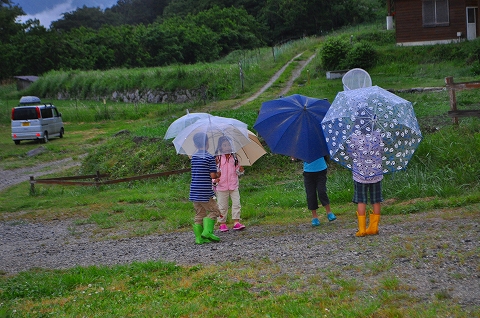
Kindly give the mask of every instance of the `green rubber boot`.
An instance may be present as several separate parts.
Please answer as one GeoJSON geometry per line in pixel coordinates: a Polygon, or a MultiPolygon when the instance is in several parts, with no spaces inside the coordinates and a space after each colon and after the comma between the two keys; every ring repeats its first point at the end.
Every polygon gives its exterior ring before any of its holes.
{"type": "Polygon", "coordinates": [[[203,231],[201,235],[201,236],[203,239],[207,239],[214,242],[219,242],[220,240],[221,239],[217,236],[213,234],[214,226],[216,221],[210,218],[206,217],[204,218],[203,219],[203,231]]]}
{"type": "Polygon", "coordinates": [[[200,224],[193,224],[193,229],[195,236],[195,243],[198,244],[209,243],[210,241],[210,240],[202,238],[203,226],[200,224]]]}

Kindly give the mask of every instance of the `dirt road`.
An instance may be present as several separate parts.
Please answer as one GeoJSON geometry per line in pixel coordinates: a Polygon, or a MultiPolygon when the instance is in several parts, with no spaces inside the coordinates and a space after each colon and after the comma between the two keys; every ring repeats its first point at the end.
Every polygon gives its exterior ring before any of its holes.
{"type": "Polygon", "coordinates": [[[6,170],[0,169],[0,191],[1,191],[9,187],[20,183],[29,180],[31,176],[38,177],[58,172],[73,167],[82,165],[80,161],[76,161],[71,158],[67,158],[65,159],[42,163],[35,166],[15,169],[10,170],[6,170]]]}

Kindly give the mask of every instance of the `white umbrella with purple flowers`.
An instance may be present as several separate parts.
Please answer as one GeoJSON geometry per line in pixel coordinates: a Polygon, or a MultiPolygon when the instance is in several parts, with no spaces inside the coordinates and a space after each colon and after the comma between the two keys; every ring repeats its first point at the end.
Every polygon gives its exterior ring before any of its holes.
{"type": "Polygon", "coordinates": [[[358,150],[366,152],[375,151],[381,156],[381,163],[377,164],[376,174],[385,174],[405,169],[422,139],[422,135],[414,111],[412,103],[378,86],[372,86],[357,89],[339,92],[322,121],[322,127],[329,150],[330,158],[341,165],[358,173],[358,157],[351,154],[359,154],[358,150]],[[376,148],[372,148],[379,138],[376,148]],[[357,148],[360,142],[361,149],[357,148]]]}

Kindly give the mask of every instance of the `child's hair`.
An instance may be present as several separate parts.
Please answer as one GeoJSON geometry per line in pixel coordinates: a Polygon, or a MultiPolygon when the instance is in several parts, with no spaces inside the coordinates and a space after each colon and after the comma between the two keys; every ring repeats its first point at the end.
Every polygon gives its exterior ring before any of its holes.
{"type": "Polygon", "coordinates": [[[202,132],[198,132],[200,133],[196,133],[193,137],[193,141],[196,147],[200,149],[206,148],[206,146],[208,142],[208,138],[206,134],[202,132]]]}
{"type": "Polygon", "coordinates": [[[221,149],[222,144],[226,141],[227,141],[231,144],[232,144],[231,139],[226,136],[221,136],[218,140],[218,144],[216,149],[216,153],[219,154],[221,149]]]}
{"type": "MultiPolygon", "coordinates": [[[[216,151],[217,157],[217,164],[220,164],[221,156],[222,154],[220,150],[223,143],[223,142],[228,141],[231,145],[232,143],[232,142],[230,138],[226,136],[222,136],[218,139],[218,143],[216,151]]],[[[232,152],[233,153],[231,153],[234,159],[235,164],[233,165],[237,166],[239,161],[236,154],[232,152]]]]}

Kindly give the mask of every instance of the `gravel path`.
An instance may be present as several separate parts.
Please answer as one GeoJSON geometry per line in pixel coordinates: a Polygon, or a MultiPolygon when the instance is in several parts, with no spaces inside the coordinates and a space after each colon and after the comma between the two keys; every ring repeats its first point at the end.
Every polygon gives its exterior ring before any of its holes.
{"type": "Polygon", "coordinates": [[[61,160],[46,162],[35,166],[9,170],[4,170],[0,168],[0,191],[17,184],[26,181],[30,180],[30,176],[38,177],[58,172],[70,168],[81,165],[81,161],[75,161],[71,158],[67,158],[61,160]]]}
{"type": "Polygon", "coordinates": [[[180,265],[217,264],[223,262],[246,262],[253,261],[260,262],[269,260],[269,266],[277,266],[280,274],[294,274],[306,277],[313,274],[322,274],[324,270],[333,270],[343,279],[355,279],[366,284],[379,285],[383,278],[398,277],[402,287],[411,295],[427,301],[440,294],[444,297],[450,297],[463,306],[472,306],[480,304],[480,283],[479,258],[480,229],[478,217],[449,214],[446,210],[405,216],[381,216],[380,235],[361,238],[354,237],[356,223],[353,217],[340,216],[337,221],[314,228],[307,224],[284,227],[272,226],[247,226],[245,231],[217,233],[223,240],[219,243],[195,245],[192,231],[115,240],[99,240],[91,236],[94,225],[75,225],[73,220],[65,220],[46,223],[31,223],[19,220],[0,221],[0,271],[11,274],[34,268],[64,269],[76,266],[126,264],[135,261],[160,260],[176,263],[180,265]]]}

